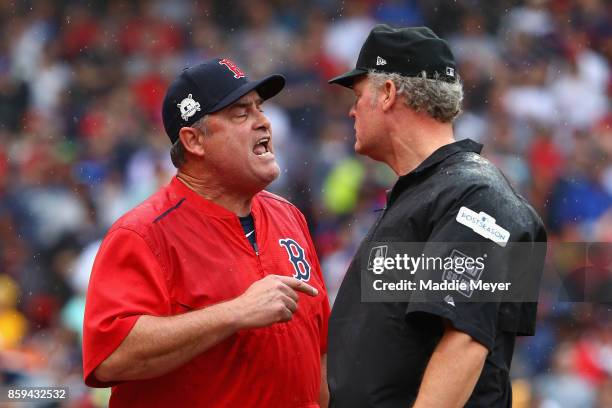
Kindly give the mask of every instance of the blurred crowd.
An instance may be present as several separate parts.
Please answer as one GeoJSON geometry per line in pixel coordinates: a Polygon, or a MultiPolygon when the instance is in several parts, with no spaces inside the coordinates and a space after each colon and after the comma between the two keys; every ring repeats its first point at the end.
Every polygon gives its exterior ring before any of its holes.
{"type": "MultiPolygon", "coordinates": [[[[112,222],[168,181],[176,172],[169,159],[169,142],[161,123],[160,107],[167,85],[181,69],[210,56],[231,57],[253,78],[280,72],[289,79],[285,91],[263,106],[272,123],[274,143],[283,174],[269,189],[294,202],[308,218],[332,301],[357,245],[385,203],[385,192],[396,178],[388,168],[353,154],[353,124],[347,113],[353,97],[349,91],[325,83],[334,75],[354,66],[361,45],[374,24],[384,22],[394,25],[427,25],[452,44],[465,90],[464,111],[454,126],[457,138],[471,138],[484,144],[484,155],[496,164],[543,216],[552,242],[612,242],[612,4],[605,0],[454,0],[342,0],[243,0],[34,1],[0,2],[0,385],[69,385],[72,399],[62,406],[86,407],[105,406],[110,391],[86,389],[82,381],[80,341],[85,296],[90,269],[101,239],[112,222]]],[[[544,296],[539,308],[537,336],[519,341],[513,367],[515,407],[612,407],[612,303],[570,303],[544,296]]]]}

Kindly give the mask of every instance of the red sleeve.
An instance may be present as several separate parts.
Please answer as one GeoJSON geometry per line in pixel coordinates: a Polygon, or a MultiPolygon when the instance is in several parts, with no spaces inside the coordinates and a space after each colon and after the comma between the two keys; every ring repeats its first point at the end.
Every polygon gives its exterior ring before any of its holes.
{"type": "Polygon", "coordinates": [[[149,315],[162,316],[170,314],[170,304],[164,274],[158,260],[145,240],[135,232],[121,227],[107,234],[99,250],[94,263],[88,289],[84,319],[83,356],[84,378],[87,385],[94,387],[108,387],[115,384],[98,381],[93,374],[96,367],[114,352],[128,334],[141,315],[149,315]]]}
{"type": "Polygon", "coordinates": [[[322,322],[320,328],[320,337],[321,341],[320,348],[321,355],[325,354],[327,353],[328,335],[328,323],[330,314],[330,310],[329,299],[325,290],[324,294],[324,298],[321,303],[322,305],[322,322]]]}
{"type": "Polygon", "coordinates": [[[314,244],[310,235],[307,223],[303,214],[298,210],[300,223],[304,234],[308,242],[309,251],[312,255],[314,266],[314,270],[317,277],[321,284],[322,291],[321,296],[321,310],[319,326],[320,326],[320,349],[321,355],[326,354],[327,350],[328,336],[328,324],[330,313],[330,309],[329,300],[319,261],[314,244]]]}

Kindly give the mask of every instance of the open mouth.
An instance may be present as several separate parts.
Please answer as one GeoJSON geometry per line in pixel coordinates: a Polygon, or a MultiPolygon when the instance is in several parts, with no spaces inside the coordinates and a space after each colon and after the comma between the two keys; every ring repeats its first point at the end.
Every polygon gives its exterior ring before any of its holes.
{"type": "Polygon", "coordinates": [[[253,153],[258,156],[263,156],[269,154],[271,154],[270,147],[270,137],[264,137],[260,139],[259,139],[255,145],[253,149],[253,153]]]}

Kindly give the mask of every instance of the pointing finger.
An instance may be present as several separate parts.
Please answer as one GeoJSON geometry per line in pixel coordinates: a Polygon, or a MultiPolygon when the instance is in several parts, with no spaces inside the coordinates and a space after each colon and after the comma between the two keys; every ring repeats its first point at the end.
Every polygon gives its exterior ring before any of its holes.
{"type": "Polygon", "coordinates": [[[288,286],[295,290],[299,291],[311,296],[315,296],[318,295],[318,290],[310,285],[302,281],[292,277],[284,276],[279,275],[278,278],[284,283],[288,286]]]}

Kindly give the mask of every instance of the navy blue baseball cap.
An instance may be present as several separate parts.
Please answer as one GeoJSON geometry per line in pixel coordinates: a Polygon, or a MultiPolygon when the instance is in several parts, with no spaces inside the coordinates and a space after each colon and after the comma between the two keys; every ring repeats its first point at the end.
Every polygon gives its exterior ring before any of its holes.
{"type": "Polygon", "coordinates": [[[394,28],[385,24],[379,24],[374,27],[363,44],[354,69],[328,81],[329,83],[336,84],[351,88],[356,78],[367,73],[371,69],[382,72],[395,73],[409,77],[419,77],[424,71],[428,78],[435,78],[448,82],[454,82],[458,80],[455,61],[454,57],[447,42],[440,38],[430,29],[426,27],[416,27],[394,28]]]}
{"type": "Polygon", "coordinates": [[[216,112],[230,105],[251,91],[256,90],[261,98],[265,100],[274,96],[282,90],[285,84],[285,78],[281,75],[271,75],[257,81],[250,81],[245,73],[232,61],[226,58],[213,58],[205,61],[182,71],[169,87],[163,101],[162,114],[164,127],[172,143],[179,139],[179,132],[182,127],[190,126],[205,115],[216,112]]]}

